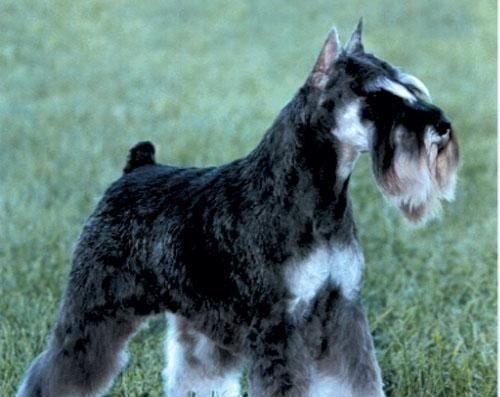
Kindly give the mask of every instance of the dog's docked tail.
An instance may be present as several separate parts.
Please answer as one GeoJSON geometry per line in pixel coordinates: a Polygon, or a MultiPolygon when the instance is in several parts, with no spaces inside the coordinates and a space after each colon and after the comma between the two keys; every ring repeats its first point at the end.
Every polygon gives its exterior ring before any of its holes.
{"type": "Polygon", "coordinates": [[[143,141],[138,143],[130,149],[126,164],[123,170],[124,173],[129,173],[135,169],[142,166],[147,165],[152,165],[156,164],[154,156],[155,154],[155,147],[151,142],[147,141],[143,141]]]}

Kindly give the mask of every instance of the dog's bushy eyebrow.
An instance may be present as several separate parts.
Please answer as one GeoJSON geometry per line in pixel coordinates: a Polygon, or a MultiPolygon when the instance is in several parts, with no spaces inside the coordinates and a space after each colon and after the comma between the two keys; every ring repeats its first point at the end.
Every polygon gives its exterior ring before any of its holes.
{"type": "Polygon", "coordinates": [[[363,56],[356,59],[357,72],[360,72],[364,74],[368,82],[365,90],[369,92],[375,90],[382,88],[376,86],[377,79],[383,79],[377,82],[382,84],[384,79],[392,80],[393,84],[398,84],[404,87],[412,95],[416,98],[431,102],[432,100],[429,91],[425,85],[421,80],[410,74],[405,73],[401,69],[386,62],[369,53],[364,53],[363,56]]]}
{"type": "Polygon", "coordinates": [[[412,75],[400,72],[398,74],[398,80],[403,84],[415,95],[419,98],[432,102],[432,99],[429,90],[421,80],[412,75]]]}
{"type": "Polygon", "coordinates": [[[364,87],[367,92],[371,92],[375,91],[384,90],[389,92],[404,99],[406,99],[412,102],[416,101],[417,99],[413,92],[407,87],[399,82],[395,81],[384,76],[383,76],[370,80],[364,87]]]}

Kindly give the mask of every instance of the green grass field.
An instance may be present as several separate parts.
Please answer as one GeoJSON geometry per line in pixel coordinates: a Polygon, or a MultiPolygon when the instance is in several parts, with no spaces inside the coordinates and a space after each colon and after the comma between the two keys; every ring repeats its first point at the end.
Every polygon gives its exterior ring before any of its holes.
{"type": "MultiPolygon", "coordinates": [[[[152,1],[132,2],[108,1],[1,1],[0,8],[0,396],[13,396],[25,366],[42,350],[55,317],[73,246],[83,222],[108,184],[120,175],[129,146],[147,138],[157,145],[159,162],[213,166],[242,156],[255,146],[275,116],[304,80],[331,25],[336,24],[344,41],[361,15],[365,18],[365,48],[420,77],[428,85],[436,104],[446,109],[460,138],[463,157],[456,202],[445,207],[444,218],[419,229],[410,228],[396,211],[388,207],[374,185],[366,157],[359,162],[352,181],[353,200],[367,263],[364,296],[389,396],[496,396],[496,129],[496,4],[492,1],[449,0],[433,1],[334,1],[152,1]]],[[[109,396],[150,397],[161,396],[162,340],[166,321],[158,316],[130,343],[131,361],[110,392],[109,396]]]]}

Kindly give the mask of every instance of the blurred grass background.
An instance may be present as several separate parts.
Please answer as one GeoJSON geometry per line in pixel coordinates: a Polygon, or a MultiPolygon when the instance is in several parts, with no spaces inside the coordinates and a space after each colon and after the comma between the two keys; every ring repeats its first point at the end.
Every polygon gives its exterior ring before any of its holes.
{"type": "MultiPolygon", "coordinates": [[[[219,164],[244,155],[255,146],[275,116],[303,82],[332,23],[336,25],[345,41],[361,14],[365,20],[365,48],[420,77],[428,85],[436,104],[444,108],[453,121],[461,142],[463,161],[456,203],[446,206],[444,219],[417,230],[408,227],[395,210],[388,208],[373,184],[367,158],[361,160],[352,179],[353,200],[367,263],[364,295],[389,396],[493,396],[496,392],[496,25],[496,2],[483,0],[387,1],[211,1],[21,1],[3,0],[0,9],[0,396],[12,396],[25,366],[42,350],[53,322],[69,264],[71,250],[83,222],[108,184],[120,175],[128,148],[139,140],[150,139],[157,145],[159,162],[201,165],[219,164]]],[[[163,317],[157,317],[131,342],[132,361],[111,389],[110,396],[161,396],[163,317]]]]}

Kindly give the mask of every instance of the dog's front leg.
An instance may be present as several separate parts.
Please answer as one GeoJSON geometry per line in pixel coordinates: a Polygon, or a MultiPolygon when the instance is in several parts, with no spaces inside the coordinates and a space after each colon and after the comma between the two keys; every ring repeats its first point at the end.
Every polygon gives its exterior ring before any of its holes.
{"type": "Polygon", "coordinates": [[[306,333],[317,340],[310,339],[309,343],[316,345],[315,361],[312,367],[311,380],[308,397],[334,396],[339,397],[383,397],[384,395],[380,369],[376,360],[372,338],[364,311],[358,299],[352,300],[336,294],[329,297],[322,297],[325,301],[316,304],[309,322],[311,329],[306,329],[306,333]],[[315,332],[319,327],[321,329],[319,338],[315,332]]]}
{"type": "Polygon", "coordinates": [[[295,328],[285,320],[275,322],[264,320],[264,327],[253,331],[249,335],[252,360],[249,373],[250,387],[250,397],[306,397],[309,381],[309,361],[304,346],[304,342],[295,328]]]}
{"type": "Polygon", "coordinates": [[[165,397],[188,397],[195,393],[197,397],[240,397],[240,379],[242,363],[240,359],[227,350],[218,346],[206,336],[194,329],[187,319],[169,313],[168,317],[168,333],[166,345],[167,366],[164,372],[164,377],[166,382],[165,397]]]}

